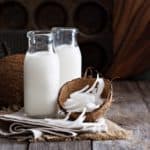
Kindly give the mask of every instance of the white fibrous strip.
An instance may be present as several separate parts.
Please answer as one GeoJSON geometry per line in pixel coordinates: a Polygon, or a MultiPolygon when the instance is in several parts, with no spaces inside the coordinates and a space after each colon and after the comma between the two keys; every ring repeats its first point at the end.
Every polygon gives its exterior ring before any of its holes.
{"type": "Polygon", "coordinates": [[[72,93],[71,95],[70,93],[70,97],[71,97],[79,93],[81,93],[85,91],[89,88],[89,85],[86,85],[85,87],[80,90],[77,91],[72,93]]]}
{"type": "Polygon", "coordinates": [[[98,75],[98,86],[97,84],[98,88],[97,86],[96,99],[95,97],[96,101],[96,105],[97,104],[101,105],[103,102],[103,101],[100,96],[102,93],[105,86],[104,80],[101,78],[100,79],[98,75]]]}
{"type": "Polygon", "coordinates": [[[103,118],[101,118],[95,122],[91,123],[93,122],[89,123],[86,123],[85,121],[84,125],[84,129],[83,127],[82,132],[84,131],[88,132],[87,131],[96,133],[99,132],[107,132],[108,131],[108,127],[106,123],[106,120],[103,118]]]}
{"type": "Polygon", "coordinates": [[[91,112],[96,109],[103,103],[103,98],[102,100],[101,95],[103,91],[105,84],[103,78],[100,78],[98,74],[97,77],[95,81],[91,87],[89,89],[89,85],[87,85],[83,88],[80,90],[74,92],[70,94],[70,98],[68,98],[64,104],[64,108],[68,111],[66,112],[82,112],[85,107],[87,112],[91,112]]]}
{"type": "Polygon", "coordinates": [[[96,87],[97,84],[99,80],[99,75],[97,75],[97,77],[95,81],[91,87],[92,88],[90,88],[85,92],[88,93],[93,92],[96,87]]]}
{"type": "Polygon", "coordinates": [[[54,119],[56,120],[48,118],[44,119],[44,121],[45,121],[50,125],[57,125],[57,127],[61,127],[62,129],[62,131],[66,131],[74,133],[75,137],[78,133],[89,132],[95,132],[93,133],[102,132],[107,132],[108,130],[107,123],[106,123],[104,118],[100,118],[95,121],[97,122],[85,122],[86,115],[85,117],[86,109],[86,107],[85,109],[84,107],[77,119],[73,121],[69,120],[68,121],[70,114],[69,112],[66,117],[63,119],[54,119]]]}

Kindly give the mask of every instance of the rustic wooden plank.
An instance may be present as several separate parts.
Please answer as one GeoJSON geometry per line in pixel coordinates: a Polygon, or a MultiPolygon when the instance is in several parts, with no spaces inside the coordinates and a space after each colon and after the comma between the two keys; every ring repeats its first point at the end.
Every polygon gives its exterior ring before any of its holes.
{"type": "Polygon", "coordinates": [[[149,111],[150,113],[150,81],[145,81],[147,82],[142,81],[138,81],[137,84],[137,85],[142,96],[143,100],[149,111]]]}
{"type": "Polygon", "coordinates": [[[31,143],[29,146],[29,150],[51,150],[49,149],[56,150],[64,150],[62,149],[67,150],[91,150],[91,141],[75,141],[71,142],[47,142],[35,143],[31,143]]]}
{"type": "Polygon", "coordinates": [[[121,117],[131,117],[136,115],[138,116],[139,114],[144,115],[148,113],[148,111],[147,107],[143,101],[143,97],[140,92],[136,82],[131,82],[123,81],[121,82],[117,82],[113,83],[114,99],[115,100],[112,105],[112,106],[107,115],[111,118],[116,117],[116,118],[120,116],[121,117]]]}
{"type": "Polygon", "coordinates": [[[0,138],[0,150],[27,150],[28,145],[26,144],[28,143],[18,143],[15,141],[8,139],[0,138]]]}
{"type": "MultiPolygon", "coordinates": [[[[150,99],[150,95],[148,91],[148,90],[143,92],[145,92],[145,97],[144,97],[139,88],[137,83],[135,82],[121,81],[123,82],[116,82],[113,84],[114,92],[114,97],[115,101],[112,106],[110,110],[107,114],[107,117],[117,123],[123,127],[128,129],[133,130],[134,138],[134,140],[126,142],[125,143],[121,141],[118,144],[117,141],[114,145],[114,147],[122,145],[127,145],[130,147],[128,149],[132,148],[132,146],[136,148],[134,149],[138,149],[136,146],[137,143],[140,142],[142,147],[138,147],[140,148],[143,149],[146,145],[147,147],[149,146],[148,143],[150,143],[150,115],[146,105],[142,98],[145,98],[150,99]]],[[[113,143],[109,142],[111,143],[108,143],[108,148],[112,146],[113,148],[113,143]]],[[[148,86],[143,83],[141,86],[145,87],[148,86]]],[[[98,142],[97,141],[97,145],[102,145],[100,144],[102,143],[98,144],[98,142]]],[[[122,148],[123,150],[123,147],[120,147],[120,149],[122,148]]]]}
{"type": "Polygon", "coordinates": [[[128,99],[129,97],[133,98],[137,98],[137,100],[140,100],[141,97],[142,99],[141,94],[139,91],[139,89],[137,85],[137,82],[125,81],[116,81],[118,82],[113,82],[113,88],[115,100],[115,102],[126,101],[130,100],[128,99]]]}
{"type": "Polygon", "coordinates": [[[150,148],[150,144],[148,142],[146,143],[147,142],[137,141],[134,142],[122,140],[117,140],[119,141],[97,141],[93,142],[93,150],[149,150],[150,148]]]}

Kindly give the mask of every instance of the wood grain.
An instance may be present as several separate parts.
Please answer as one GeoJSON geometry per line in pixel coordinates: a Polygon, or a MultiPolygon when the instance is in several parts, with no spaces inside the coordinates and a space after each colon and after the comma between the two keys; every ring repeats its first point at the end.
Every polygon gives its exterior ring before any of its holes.
{"type": "Polygon", "coordinates": [[[113,87],[114,87],[115,95],[114,94],[115,100],[115,101],[113,105],[112,104],[112,109],[108,112],[107,117],[125,128],[132,130],[133,130],[134,136],[133,141],[131,141],[131,145],[136,141],[143,141],[147,142],[148,140],[150,143],[150,116],[148,107],[148,103],[146,103],[144,102],[150,98],[150,92],[149,94],[148,89],[147,86],[149,85],[144,83],[146,82],[140,82],[140,87],[141,85],[142,90],[139,87],[139,82],[127,82],[121,81],[123,82],[116,82],[113,87]],[[142,89],[143,90],[145,91],[143,93],[142,89]]]}
{"type": "Polygon", "coordinates": [[[150,86],[150,81],[145,82],[147,83],[140,81],[138,81],[137,84],[138,87],[142,96],[144,102],[147,107],[147,108],[149,111],[150,113],[150,97],[149,99],[150,95],[150,88],[149,84],[150,86]]]}
{"type": "Polygon", "coordinates": [[[29,150],[51,150],[49,149],[56,150],[64,150],[62,149],[67,150],[91,150],[91,142],[89,141],[75,141],[73,142],[61,142],[45,143],[31,143],[29,146],[29,150]]]}
{"type": "Polygon", "coordinates": [[[119,2],[119,0],[114,0],[114,15],[113,19],[114,41],[114,57],[111,65],[106,74],[108,77],[113,78],[117,76],[121,77],[122,78],[126,78],[131,77],[138,74],[150,69],[150,60],[149,62],[150,56],[150,5],[150,1],[148,0],[123,0],[119,2]]]}
{"type": "Polygon", "coordinates": [[[148,150],[149,146],[148,147],[148,143],[144,142],[141,144],[139,142],[135,142],[127,141],[120,140],[118,141],[99,141],[101,142],[97,141],[93,142],[93,150],[148,150]]]}
{"type": "Polygon", "coordinates": [[[14,141],[8,139],[0,138],[0,150],[27,150],[27,143],[18,143],[14,141]]]}

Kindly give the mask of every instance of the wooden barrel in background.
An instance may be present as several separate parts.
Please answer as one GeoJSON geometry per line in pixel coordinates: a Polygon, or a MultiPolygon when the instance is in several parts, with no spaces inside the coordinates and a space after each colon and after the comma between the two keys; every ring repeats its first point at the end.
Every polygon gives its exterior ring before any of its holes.
{"type": "Polygon", "coordinates": [[[73,19],[74,25],[80,29],[83,33],[90,35],[97,35],[99,34],[106,28],[107,24],[108,15],[106,14],[108,13],[104,6],[100,5],[102,4],[97,3],[90,1],[92,2],[87,2],[79,5],[76,9],[74,13],[73,19]]]}
{"type": "Polygon", "coordinates": [[[14,53],[23,52],[27,51],[27,40],[25,35],[27,30],[52,29],[50,28],[54,26],[77,27],[82,34],[79,33],[78,40],[81,50],[83,57],[83,72],[88,65],[95,67],[101,72],[111,78],[118,76],[122,78],[128,78],[143,72],[150,69],[150,7],[150,0],[78,0],[61,0],[45,0],[47,1],[39,0],[25,0],[27,1],[18,0],[8,1],[4,0],[0,0],[0,42],[5,42],[11,48],[14,53]],[[113,34],[112,31],[112,24],[113,26],[113,34]],[[113,46],[111,45],[113,40],[113,46]],[[112,13],[113,15],[113,21],[112,18],[112,13]],[[114,36],[114,39],[111,37],[114,36]]]}
{"type": "Polygon", "coordinates": [[[14,1],[5,1],[2,3],[0,3],[0,29],[4,30],[17,29],[25,29],[27,27],[28,19],[28,13],[25,7],[20,2],[14,1]]]}
{"type": "Polygon", "coordinates": [[[56,26],[66,26],[68,18],[68,15],[65,9],[61,4],[54,2],[44,2],[40,4],[36,9],[35,14],[33,19],[34,19],[36,26],[40,29],[45,29],[50,28],[56,26]]]}
{"type": "Polygon", "coordinates": [[[54,26],[76,27],[80,29],[81,34],[79,34],[78,38],[78,42],[82,52],[83,56],[83,73],[85,68],[89,66],[95,66],[99,71],[104,73],[108,68],[111,62],[113,57],[112,42],[112,14],[113,0],[75,0],[77,1],[69,0],[62,0],[64,1],[56,0],[49,0],[45,1],[41,0],[28,0],[24,1],[20,0],[16,0],[9,2],[2,0],[0,0],[0,7],[3,9],[0,9],[0,41],[4,41],[8,43],[8,47],[10,47],[15,52],[21,51],[24,52],[27,48],[27,40],[25,34],[26,30],[30,30],[49,29],[54,26]],[[19,37],[22,33],[22,41],[18,40],[17,34],[18,33],[19,37]],[[14,31],[14,38],[10,38],[13,34],[14,31]],[[19,30],[17,32],[13,29],[19,30]],[[23,46],[21,48],[19,43],[23,46]],[[10,33],[8,30],[12,30],[10,33]]]}

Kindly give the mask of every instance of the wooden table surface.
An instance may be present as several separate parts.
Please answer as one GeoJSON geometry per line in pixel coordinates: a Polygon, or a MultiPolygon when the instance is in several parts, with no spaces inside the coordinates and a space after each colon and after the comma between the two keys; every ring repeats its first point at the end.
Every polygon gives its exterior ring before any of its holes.
{"type": "Polygon", "coordinates": [[[36,150],[49,150],[47,149],[56,150],[110,150],[150,150],[150,113],[149,115],[150,109],[150,81],[143,81],[133,82],[125,81],[121,81],[119,82],[114,82],[113,84],[114,94],[114,98],[115,100],[110,110],[107,114],[107,118],[108,118],[114,121],[123,127],[127,129],[129,129],[133,130],[134,134],[134,139],[128,140],[105,141],[82,141],[64,142],[60,142],[28,143],[17,143],[17,142],[6,139],[0,139],[0,150],[27,150],[27,149],[31,150],[35,149],[36,150]]]}

